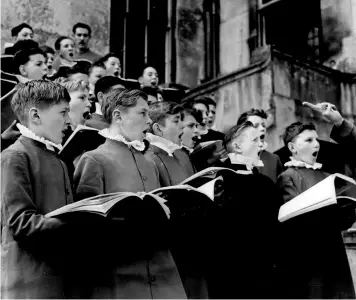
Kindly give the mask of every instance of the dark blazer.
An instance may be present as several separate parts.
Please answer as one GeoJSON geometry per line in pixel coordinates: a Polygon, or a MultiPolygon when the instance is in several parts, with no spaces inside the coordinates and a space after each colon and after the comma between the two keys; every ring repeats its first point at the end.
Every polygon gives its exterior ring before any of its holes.
{"type": "Polygon", "coordinates": [[[278,155],[272,153],[265,150],[263,150],[259,158],[263,161],[264,165],[263,167],[259,167],[258,170],[263,174],[267,176],[272,179],[275,184],[276,182],[278,177],[283,171],[283,166],[280,159],[278,155]]]}
{"type": "Polygon", "coordinates": [[[187,170],[187,167],[183,165],[183,160],[184,158],[180,152],[176,154],[177,150],[173,153],[173,156],[169,156],[166,151],[154,145],[150,145],[150,147],[145,155],[155,162],[158,169],[159,173],[160,182],[161,186],[168,186],[177,185],[190,176],[187,170]]]}
{"type": "MultiPolygon", "coordinates": [[[[277,189],[272,180],[255,169],[251,174],[234,174],[224,177],[224,198],[213,220],[211,232],[211,237],[214,242],[209,250],[211,254],[210,268],[208,285],[211,298],[251,298],[260,299],[277,298],[280,287],[278,284],[276,266],[279,235],[278,234],[279,223],[277,219],[278,211],[282,201],[277,189]]],[[[233,170],[247,171],[245,165],[231,164],[228,159],[223,165],[233,170]]]]}
{"type": "MultiPolygon", "coordinates": [[[[356,298],[351,274],[347,256],[340,231],[349,228],[355,220],[355,209],[342,210],[337,207],[329,206],[291,219],[283,223],[283,250],[282,263],[285,273],[284,277],[289,279],[284,282],[285,292],[284,298],[344,298],[356,298]]],[[[291,167],[279,176],[277,183],[283,195],[283,200],[287,202],[327,177],[329,174],[319,170],[291,167]]]]}
{"type": "Polygon", "coordinates": [[[44,144],[25,137],[21,136],[15,143],[1,153],[1,175],[2,179],[1,196],[1,227],[2,231],[1,248],[1,293],[3,298],[64,298],[68,296],[65,292],[65,270],[68,265],[64,255],[65,250],[63,247],[68,246],[70,239],[66,240],[63,230],[65,223],[56,218],[45,218],[44,214],[73,202],[71,187],[66,166],[52,151],[46,149],[44,144]]]}
{"type": "MultiPolygon", "coordinates": [[[[144,222],[139,219],[132,223],[128,220],[113,220],[108,229],[111,233],[111,242],[106,240],[102,250],[107,259],[106,265],[101,266],[105,269],[101,272],[91,271],[87,286],[89,298],[108,298],[112,299],[131,298],[187,298],[175,263],[166,242],[168,235],[166,222],[157,224],[156,219],[147,212],[144,216],[144,222]]],[[[105,143],[92,151],[86,152],[80,159],[76,167],[74,175],[74,183],[78,199],[107,193],[122,192],[149,192],[160,187],[158,170],[154,162],[142,153],[118,141],[107,139],[105,143]]],[[[109,236],[108,232],[102,232],[98,234],[109,236]]]]}

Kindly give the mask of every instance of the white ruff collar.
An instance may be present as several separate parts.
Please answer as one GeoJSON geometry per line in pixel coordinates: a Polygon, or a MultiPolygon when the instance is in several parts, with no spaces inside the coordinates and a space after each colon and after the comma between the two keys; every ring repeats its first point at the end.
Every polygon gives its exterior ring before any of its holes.
{"type": "Polygon", "coordinates": [[[199,135],[206,135],[208,132],[208,128],[204,129],[206,130],[199,130],[199,135]]]}
{"type": "Polygon", "coordinates": [[[260,160],[256,163],[254,163],[252,159],[248,157],[246,157],[236,153],[229,153],[228,155],[232,164],[241,164],[246,166],[247,170],[252,170],[254,166],[255,167],[263,167],[264,165],[262,161],[260,160]]]}
{"type": "Polygon", "coordinates": [[[321,169],[322,165],[322,164],[316,162],[312,165],[309,164],[302,161],[296,160],[292,157],[289,158],[292,159],[288,162],[284,164],[284,166],[289,167],[304,167],[310,169],[315,169],[313,170],[321,169]]]}
{"type": "Polygon", "coordinates": [[[56,144],[42,137],[37,136],[36,134],[31,131],[31,130],[19,123],[15,125],[18,127],[18,128],[21,134],[26,137],[37,141],[42,143],[45,144],[47,149],[53,151],[54,151],[54,147],[58,149],[58,150],[62,150],[63,146],[59,144],[56,144]]]}
{"type": "Polygon", "coordinates": [[[189,153],[190,154],[195,150],[193,149],[192,149],[182,144],[181,148],[182,148],[186,149],[189,153]]]}
{"type": "Polygon", "coordinates": [[[143,142],[136,140],[130,142],[126,140],[123,136],[119,134],[115,136],[112,136],[110,133],[108,128],[102,129],[104,130],[99,131],[99,134],[105,137],[105,138],[117,141],[122,142],[128,146],[130,148],[132,147],[139,151],[144,151],[145,147],[145,146],[144,142],[143,142]]]}
{"type": "Polygon", "coordinates": [[[146,138],[150,143],[151,144],[167,152],[168,156],[173,156],[174,151],[175,151],[182,148],[182,146],[180,146],[168,140],[156,135],[150,134],[152,133],[147,133],[146,136],[146,138]]]}

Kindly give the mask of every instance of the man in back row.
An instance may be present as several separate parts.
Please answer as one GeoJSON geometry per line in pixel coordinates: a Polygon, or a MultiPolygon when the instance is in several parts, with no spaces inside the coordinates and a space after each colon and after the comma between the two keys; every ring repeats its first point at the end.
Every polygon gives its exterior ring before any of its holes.
{"type": "Polygon", "coordinates": [[[88,46],[92,31],[89,25],[82,23],[78,23],[73,26],[73,27],[72,31],[76,46],[75,53],[75,57],[74,55],[75,60],[87,60],[91,62],[92,63],[100,58],[100,56],[96,53],[90,50],[88,46]]]}

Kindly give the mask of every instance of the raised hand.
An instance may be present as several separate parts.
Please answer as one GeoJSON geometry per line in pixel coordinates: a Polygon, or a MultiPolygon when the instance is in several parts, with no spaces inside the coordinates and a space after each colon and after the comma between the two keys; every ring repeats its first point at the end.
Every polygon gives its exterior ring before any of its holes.
{"type": "Polygon", "coordinates": [[[334,105],[327,102],[325,102],[319,103],[315,105],[311,103],[307,102],[303,102],[302,104],[310,108],[315,111],[319,112],[335,125],[339,126],[343,123],[343,118],[334,105]]]}

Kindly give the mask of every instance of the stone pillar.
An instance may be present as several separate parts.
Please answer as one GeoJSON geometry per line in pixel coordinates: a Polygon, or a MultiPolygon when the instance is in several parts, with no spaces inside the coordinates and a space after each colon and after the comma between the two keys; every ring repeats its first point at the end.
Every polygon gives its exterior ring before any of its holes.
{"type": "Polygon", "coordinates": [[[220,33],[220,69],[221,75],[225,75],[247,66],[249,65],[249,47],[248,42],[250,33],[249,32],[249,0],[225,0],[220,2],[220,16],[221,20],[220,33]]]}
{"type": "Polygon", "coordinates": [[[203,13],[203,4],[204,0],[177,0],[177,57],[176,80],[177,83],[190,87],[194,87],[198,85],[203,77],[204,71],[204,36],[203,13]]]}

